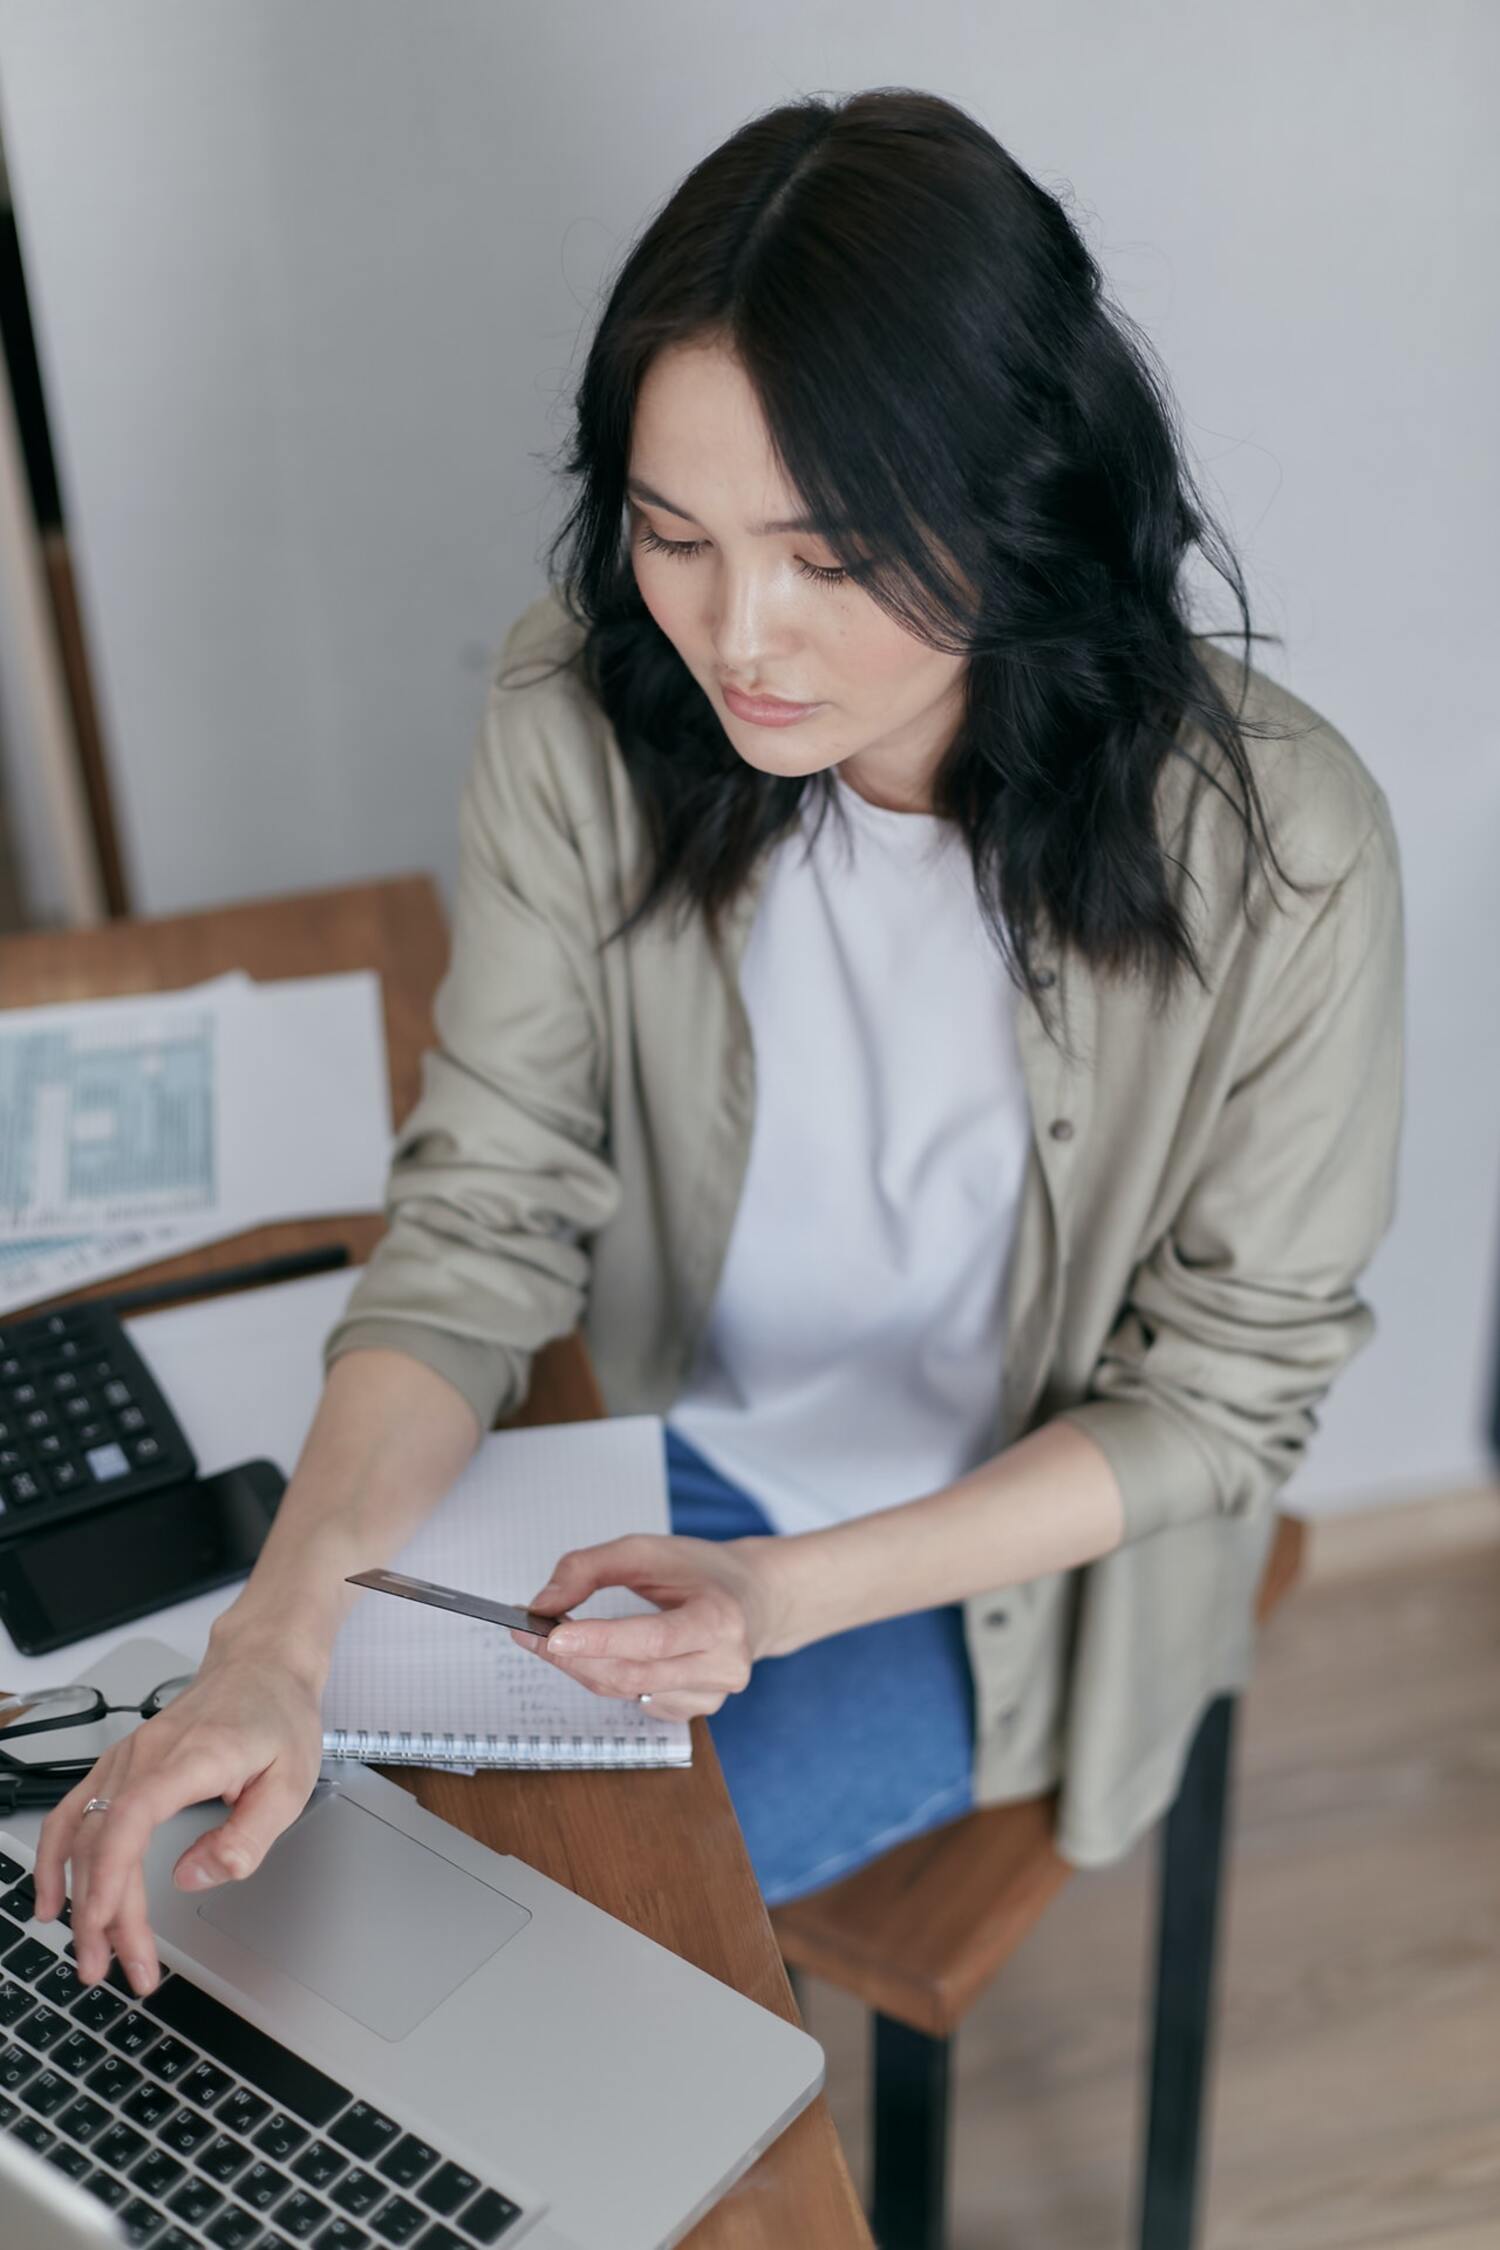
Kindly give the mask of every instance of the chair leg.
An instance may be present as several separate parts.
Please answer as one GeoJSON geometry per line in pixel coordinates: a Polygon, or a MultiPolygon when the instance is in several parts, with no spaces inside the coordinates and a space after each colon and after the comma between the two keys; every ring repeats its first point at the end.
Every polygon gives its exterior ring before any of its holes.
{"type": "Polygon", "coordinates": [[[873,2017],[873,2231],[880,2250],[942,2250],[945,2235],[948,2143],[949,2039],[933,2037],[877,2012],[873,2017]]]}
{"type": "Polygon", "coordinates": [[[1192,2250],[1210,2058],[1216,1929],[1221,1894],[1235,1698],[1225,1694],[1208,1705],[1189,1755],[1179,1794],[1164,1823],[1161,1839],[1155,2010],[1139,2236],[1140,2250],[1192,2250]]]}

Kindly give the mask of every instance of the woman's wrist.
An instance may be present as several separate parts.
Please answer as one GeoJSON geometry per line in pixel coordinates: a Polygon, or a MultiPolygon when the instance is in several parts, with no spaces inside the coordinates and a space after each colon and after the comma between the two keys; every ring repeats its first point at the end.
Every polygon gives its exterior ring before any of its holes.
{"type": "Polygon", "coordinates": [[[346,1583],[348,1572],[360,1566],[357,1554],[335,1527],[327,1524],[300,1539],[295,1548],[281,1555],[269,1549],[239,1595],[213,1624],[209,1650],[214,1657],[247,1656],[286,1667],[320,1693],[330,1668],[335,1638],[356,1594],[346,1583]]]}
{"type": "Polygon", "coordinates": [[[749,1571],[755,1590],[756,1606],[754,1659],[790,1654],[813,1640],[838,1629],[837,1624],[816,1622],[827,1606],[810,1597],[809,1579],[816,1577],[816,1557],[807,1551],[817,1534],[777,1534],[751,1536],[727,1542],[749,1571]]]}

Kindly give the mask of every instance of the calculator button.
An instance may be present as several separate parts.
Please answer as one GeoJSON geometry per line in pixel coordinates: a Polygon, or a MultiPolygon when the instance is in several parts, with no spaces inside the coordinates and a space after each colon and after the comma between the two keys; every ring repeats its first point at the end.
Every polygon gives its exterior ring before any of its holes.
{"type": "Polygon", "coordinates": [[[92,1399],[84,1393],[78,1393],[65,1400],[64,1413],[74,1421],[86,1420],[94,1414],[95,1410],[92,1399]]]}
{"type": "Polygon", "coordinates": [[[78,1377],[76,1371],[68,1368],[53,1376],[51,1387],[54,1395],[62,1395],[76,1391],[78,1387],[78,1377]]]}
{"type": "Polygon", "coordinates": [[[123,1380],[115,1379],[104,1382],[103,1395],[106,1402],[111,1408],[120,1408],[131,1404],[132,1395],[127,1384],[123,1380]]]}
{"type": "Polygon", "coordinates": [[[17,1407],[28,1407],[36,1404],[38,1395],[34,1384],[22,1381],[14,1385],[10,1393],[11,1403],[17,1407]]]}
{"type": "Polygon", "coordinates": [[[27,1431],[33,1433],[49,1430],[52,1426],[51,1415],[45,1407],[36,1407],[25,1412],[24,1419],[24,1426],[27,1431]]]}
{"type": "Polygon", "coordinates": [[[63,1456],[65,1450],[64,1439],[56,1431],[49,1431],[38,1439],[35,1449],[39,1457],[49,1462],[54,1462],[63,1456]]]}
{"type": "Polygon", "coordinates": [[[87,1455],[88,1464],[93,1477],[98,1482],[103,1482],[128,1473],[128,1462],[122,1449],[116,1442],[92,1448],[87,1455]]]}
{"type": "Polygon", "coordinates": [[[162,1449],[158,1440],[153,1436],[147,1435],[132,1442],[130,1452],[136,1462],[141,1465],[149,1465],[159,1458],[162,1449]]]}
{"type": "Polygon", "coordinates": [[[140,1408],[132,1405],[119,1412],[115,1418],[119,1429],[128,1434],[144,1428],[146,1419],[140,1408]]]}
{"type": "Polygon", "coordinates": [[[10,1504],[16,1506],[25,1506],[33,1504],[42,1497],[41,1488],[36,1478],[28,1471],[23,1471],[8,1480],[7,1494],[10,1504]]]}
{"type": "Polygon", "coordinates": [[[83,1473],[78,1461],[71,1459],[63,1459],[50,1468],[47,1473],[48,1483],[56,1494],[65,1495],[78,1490],[83,1485],[83,1473]]]}
{"type": "Polygon", "coordinates": [[[13,1448],[0,1446],[0,1474],[10,1473],[21,1467],[23,1460],[23,1454],[13,1448]]]}
{"type": "Polygon", "coordinates": [[[18,1357],[8,1355],[0,1360],[0,1381],[10,1383],[20,1380],[23,1374],[23,1363],[18,1357]]]}
{"type": "Polygon", "coordinates": [[[91,1421],[78,1426],[72,1433],[75,1443],[81,1448],[85,1449],[111,1441],[112,1434],[107,1424],[101,1421],[91,1421]]]}

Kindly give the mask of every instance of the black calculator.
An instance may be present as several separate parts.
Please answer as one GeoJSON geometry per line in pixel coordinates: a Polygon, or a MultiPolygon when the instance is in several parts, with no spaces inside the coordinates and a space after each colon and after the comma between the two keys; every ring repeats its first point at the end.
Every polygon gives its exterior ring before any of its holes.
{"type": "Polygon", "coordinates": [[[0,1546],[27,1533],[195,1477],[197,1464],[188,1442],[117,1315],[100,1302],[0,1325],[0,1546]]]}

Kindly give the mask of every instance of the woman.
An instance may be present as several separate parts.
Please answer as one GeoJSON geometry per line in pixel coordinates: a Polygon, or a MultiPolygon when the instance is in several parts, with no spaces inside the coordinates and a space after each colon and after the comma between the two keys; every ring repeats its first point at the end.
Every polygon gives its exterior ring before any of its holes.
{"type": "Polygon", "coordinates": [[[790,1898],[966,1807],[1059,1787],[1058,1848],[1080,1865],[1119,1857],[1168,1803],[1205,1700],[1244,1683],[1275,1494],[1304,1454],[1322,1395],[1372,1324],[1355,1282],[1390,1221],[1400,1104],[1401,906],[1385,797],[1331,726],[1252,669],[1242,580],[1191,496],[1165,397],[1065,214],[968,115],[901,89],[789,104],[747,125],[694,170],[627,256],[582,373],[554,588],[511,631],[466,797],[454,950],[423,1097],[397,1143],[387,1235],[329,1341],[326,1394],[261,1562],[218,1626],[194,1688],[105,1757],[45,1827],[38,1904],[55,1911],[71,1857],[79,1974],[93,1980],[116,1952],[137,1991],[157,1974],[139,1867],[151,1828],[184,1803],[222,1794],[233,1814],[181,1858],[183,1885],[245,1875],[304,1802],[318,1768],[318,1703],[351,1569],[391,1557],[526,1388],[533,1351],[581,1323],[609,1410],[666,1415],[674,1533],[563,1556],[536,1604],[567,1611],[605,1583],[634,1586],[659,1613],[562,1629],[532,1651],[607,1697],[646,1696],[667,1717],[708,1714],[767,1900],[790,1898]],[[1181,569],[1197,543],[1233,588],[1243,628],[1240,664],[1188,630],[1181,569]]]}

